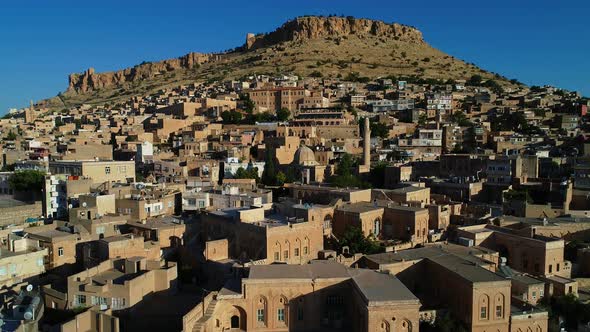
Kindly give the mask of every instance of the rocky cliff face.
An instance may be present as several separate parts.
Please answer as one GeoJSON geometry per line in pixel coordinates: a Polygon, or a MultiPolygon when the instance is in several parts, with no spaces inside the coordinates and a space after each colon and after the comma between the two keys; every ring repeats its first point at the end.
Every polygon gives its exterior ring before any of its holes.
{"type": "Polygon", "coordinates": [[[83,93],[98,89],[112,87],[155,77],[159,74],[179,69],[191,69],[198,65],[208,62],[219,60],[220,55],[213,54],[189,53],[182,57],[156,62],[143,63],[134,67],[112,72],[99,73],[95,73],[94,69],[90,68],[86,71],[82,73],[69,74],[69,82],[68,91],[71,92],[83,93]]]}
{"type": "Polygon", "coordinates": [[[351,17],[328,17],[306,16],[289,21],[273,32],[266,34],[256,35],[248,34],[244,47],[249,50],[273,45],[281,42],[290,41],[302,41],[319,38],[330,37],[338,37],[355,34],[356,35],[372,35],[381,37],[392,38],[397,40],[415,43],[424,43],[421,32],[415,28],[395,23],[389,24],[381,21],[366,19],[359,19],[351,17]]]}
{"type": "MultiPolygon", "coordinates": [[[[358,19],[350,17],[327,17],[307,16],[297,18],[287,22],[272,33],[258,35],[248,34],[246,43],[238,52],[271,46],[282,42],[297,41],[303,42],[313,39],[329,37],[341,37],[349,35],[369,35],[418,44],[424,44],[421,32],[412,27],[395,23],[391,24],[380,21],[365,19],[358,19]]],[[[218,61],[222,57],[223,53],[215,54],[190,53],[182,57],[150,63],[143,63],[134,67],[112,72],[95,73],[93,67],[82,73],[76,73],[69,75],[69,84],[67,92],[81,94],[99,89],[114,88],[130,83],[153,78],[160,74],[180,69],[190,69],[200,64],[218,61]]]]}

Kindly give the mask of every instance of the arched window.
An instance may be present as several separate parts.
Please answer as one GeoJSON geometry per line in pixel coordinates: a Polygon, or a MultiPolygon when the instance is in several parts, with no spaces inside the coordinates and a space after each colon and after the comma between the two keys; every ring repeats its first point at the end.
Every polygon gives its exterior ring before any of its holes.
{"type": "Polygon", "coordinates": [[[479,304],[479,314],[480,320],[485,320],[489,319],[489,297],[485,294],[480,297],[479,304]]]}
{"type": "Polygon", "coordinates": [[[504,306],[505,298],[503,294],[499,293],[495,295],[495,301],[494,305],[495,311],[495,318],[498,319],[502,319],[504,316],[504,306]]]}
{"type": "Polygon", "coordinates": [[[287,262],[286,261],[290,258],[290,245],[289,241],[286,240],[284,245],[283,252],[283,261],[287,262]]]}
{"type": "Polygon", "coordinates": [[[381,223],[379,218],[378,218],[374,220],[373,229],[373,235],[376,237],[378,237],[380,232],[381,223]]]}
{"type": "Polygon", "coordinates": [[[274,261],[280,261],[281,259],[281,253],[282,255],[281,248],[282,248],[280,243],[277,241],[275,244],[273,252],[274,256],[274,261]]]}
{"type": "Polygon", "coordinates": [[[308,237],[306,236],[303,241],[303,255],[305,256],[309,255],[311,249],[310,246],[310,242],[308,237]]]}
{"type": "Polygon", "coordinates": [[[409,320],[405,319],[401,322],[401,329],[399,330],[404,331],[411,332],[412,330],[412,324],[409,320]]]}
{"type": "Polygon", "coordinates": [[[390,326],[389,322],[388,322],[385,320],[384,319],[381,323],[380,328],[381,328],[381,332],[390,332],[390,326]]]}
{"type": "Polygon", "coordinates": [[[294,246],[293,255],[295,259],[299,259],[301,255],[301,242],[299,238],[296,238],[294,246]]]}
{"type": "Polygon", "coordinates": [[[256,320],[258,325],[261,326],[266,326],[267,318],[267,311],[268,303],[265,297],[261,296],[260,296],[257,302],[256,307],[256,320]]]}
{"type": "Polygon", "coordinates": [[[283,324],[287,325],[288,323],[289,302],[287,298],[285,296],[281,295],[278,299],[277,308],[277,321],[279,324],[283,324]]]}

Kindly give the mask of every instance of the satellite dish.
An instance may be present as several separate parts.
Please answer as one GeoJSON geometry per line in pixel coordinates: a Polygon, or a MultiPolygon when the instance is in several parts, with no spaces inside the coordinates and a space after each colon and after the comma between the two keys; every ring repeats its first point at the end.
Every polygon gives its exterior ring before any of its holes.
{"type": "Polygon", "coordinates": [[[33,289],[33,285],[30,284],[26,286],[26,290],[29,292],[31,292],[33,289]]]}
{"type": "Polygon", "coordinates": [[[0,327],[4,325],[4,322],[1,318],[0,321],[0,327]]]}
{"type": "Polygon", "coordinates": [[[73,207],[72,203],[71,205],[70,203],[68,206],[69,209],[72,209],[73,207]]]}
{"type": "Polygon", "coordinates": [[[82,205],[82,207],[87,207],[87,203],[85,202],[83,202],[82,205]]]}

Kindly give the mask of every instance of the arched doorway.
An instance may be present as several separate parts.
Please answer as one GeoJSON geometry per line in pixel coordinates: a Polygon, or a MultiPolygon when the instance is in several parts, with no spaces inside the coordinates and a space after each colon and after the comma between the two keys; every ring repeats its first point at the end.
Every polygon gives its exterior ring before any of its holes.
{"type": "Polygon", "coordinates": [[[239,329],[240,327],[240,320],[239,316],[235,315],[231,317],[230,327],[233,329],[239,329]]]}
{"type": "Polygon", "coordinates": [[[234,309],[232,313],[233,314],[230,319],[230,328],[233,329],[246,330],[247,328],[247,322],[246,311],[242,308],[238,306],[234,306],[234,309]]]}

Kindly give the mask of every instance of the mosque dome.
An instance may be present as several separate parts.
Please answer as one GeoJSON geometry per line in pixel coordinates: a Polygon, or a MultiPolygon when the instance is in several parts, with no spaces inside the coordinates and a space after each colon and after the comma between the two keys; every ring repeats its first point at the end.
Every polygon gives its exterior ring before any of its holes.
{"type": "Polygon", "coordinates": [[[301,145],[297,150],[295,153],[294,159],[294,163],[301,166],[313,166],[317,165],[317,164],[313,150],[308,147],[304,145],[301,145]]]}

